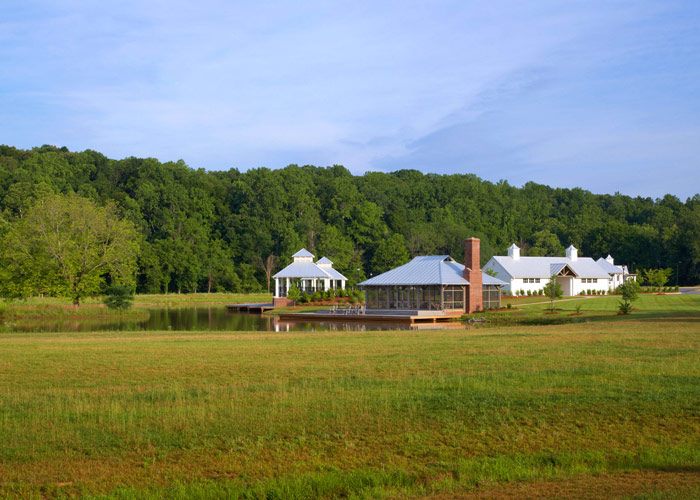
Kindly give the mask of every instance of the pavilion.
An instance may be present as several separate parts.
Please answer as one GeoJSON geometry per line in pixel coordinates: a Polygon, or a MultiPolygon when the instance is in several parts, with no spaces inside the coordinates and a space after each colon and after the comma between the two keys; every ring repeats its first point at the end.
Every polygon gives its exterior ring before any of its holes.
{"type": "Polygon", "coordinates": [[[319,291],[345,289],[347,278],[333,268],[333,262],[325,256],[314,263],[313,260],[315,256],[310,252],[303,248],[292,256],[293,262],[273,276],[275,282],[274,305],[284,305],[290,302],[286,297],[293,283],[303,292],[312,293],[319,291]]]}
{"type": "Polygon", "coordinates": [[[488,275],[482,273],[479,265],[480,255],[480,240],[473,238],[465,240],[465,261],[469,267],[461,264],[448,255],[418,256],[406,264],[374,277],[359,284],[366,292],[366,307],[368,311],[386,310],[387,312],[400,310],[441,312],[451,314],[480,311],[486,308],[500,308],[501,287],[507,283],[488,275]]]}

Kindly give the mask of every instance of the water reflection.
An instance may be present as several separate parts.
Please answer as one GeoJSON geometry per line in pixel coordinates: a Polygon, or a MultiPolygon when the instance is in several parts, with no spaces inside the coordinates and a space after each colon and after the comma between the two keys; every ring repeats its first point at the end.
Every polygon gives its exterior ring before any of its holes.
{"type": "Polygon", "coordinates": [[[234,312],[227,311],[225,307],[193,307],[170,309],[164,308],[147,310],[141,315],[136,316],[92,318],[60,318],[20,319],[5,324],[5,329],[10,331],[31,332],[56,332],[67,331],[72,332],[93,331],[256,331],[277,332],[300,331],[362,331],[396,329],[420,329],[465,328],[458,323],[413,325],[397,324],[322,322],[301,322],[285,320],[281,321],[275,316],[234,312]]]}

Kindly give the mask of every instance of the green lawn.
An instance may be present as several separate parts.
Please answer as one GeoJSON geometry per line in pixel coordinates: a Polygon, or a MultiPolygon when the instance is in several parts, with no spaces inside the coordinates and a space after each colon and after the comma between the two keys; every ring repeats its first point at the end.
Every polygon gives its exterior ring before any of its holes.
{"type": "MultiPolygon", "coordinates": [[[[630,315],[636,317],[664,317],[681,315],[700,318],[700,295],[656,294],[639,294],[639,298],[633,302],[634,311],[630,315]]],[[[556,302],[556,309],[562,313],[572,313],[576,311],[576,307],[580,305],[582,313],[592,315],[617,315],[618,305],[621,300],[621,296],[601,296],[599,297],[580,297],[575,300],[562,300],[556,302]]],[[[549,309],[549,303],[523,306],[522,309],[544,310],[549,309]]]]}
{"type": "Polygon", "coordinates": [[[613,297],[585,300],[585,314],[609,315],[592,322],[552,326],[517,326],[466,330],[260,334],[215,332],[0,334],[0,498],[56,498],[64,495],[127,498],[403,498],[408,497],[461,498],[532,484],[574,485],[583,482],[583,491],[601,478],[653,477],[649,489],[619,498],[700,498],[700,484],[680,480],[700,473],[700,296],[654,296],[641,298],[632,317],[616,317],[613,297]]]}

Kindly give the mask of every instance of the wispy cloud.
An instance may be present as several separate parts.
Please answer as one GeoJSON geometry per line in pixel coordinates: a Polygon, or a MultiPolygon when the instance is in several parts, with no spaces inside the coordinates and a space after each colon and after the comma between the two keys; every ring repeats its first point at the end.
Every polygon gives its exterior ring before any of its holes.
{"type": "Polygon", "coordinates": [[[485,178],[520,183],[530,180],[608,192],[655,195],[668,191],[684,196],[693,194],[692,183],[655,178],[655,165],[693,174],[699,156],[700,100],[696,87],[700,71],[697,26],[700,14],[692,2],[509,2],[476,4],[457,1],[419,2],[255,2],[202,1],[104,2],[31,0],[0,5],[0,108],[3,114],[0,141],[24,147],[53,143],[76,149],[94,148],[114,157],[134,155],[185,160],[194,167],[219,168],[279,167],[289,163],[344,164],[352,170],[415,168],[435,172],[473,172],[485,178]],[[648,179],[631,182],[632,172],[644,172],[648,179]]]}

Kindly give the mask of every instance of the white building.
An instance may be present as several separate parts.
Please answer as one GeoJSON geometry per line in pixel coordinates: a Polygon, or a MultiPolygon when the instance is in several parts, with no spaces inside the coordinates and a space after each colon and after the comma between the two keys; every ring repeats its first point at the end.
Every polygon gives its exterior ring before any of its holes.
{"type": "Polygon", "coordinates": [[[275,282],[274,295],[275,303],[284,302],[276,300],[286,298],[292,283],[298,283],[300,290],[311,293],[333,289],[344,289],[347,278],[333,268],[333,262],[325,257],[314,263],[314,255],[305,249],[301,250],[293,255],[293,262],[273,276],[275,282]]]}
{"type": "Polygon", "coordinates": [[[566,249],[566,257],[520,257],[520,248],[513,244],[508,250],[508,256],[493,256],[484,267],[491,269],[497,273],[495,277],[508,283],[503,289],[515,294],[521,290],[525,293],[529,291],[538,292],[547,284],[553,275],[562,286],[562,291],[565,296],[577,295],[588,290],[594,290],[598,292],[610,290],[611,277],[607,271],[591,258],[587,257],[578,257],[578,250],[572,246],[566,249]]]}
{"type": "Polygon", "coordinates": [[[635,280],[637,275],[628,273],[627,266],[619,266],[614,264],[613,256],[609,255],[604,259],[601,257],[595,262],[607,271],[610,277],[610,291],[614,290],[628,280],[635,280]]]}

